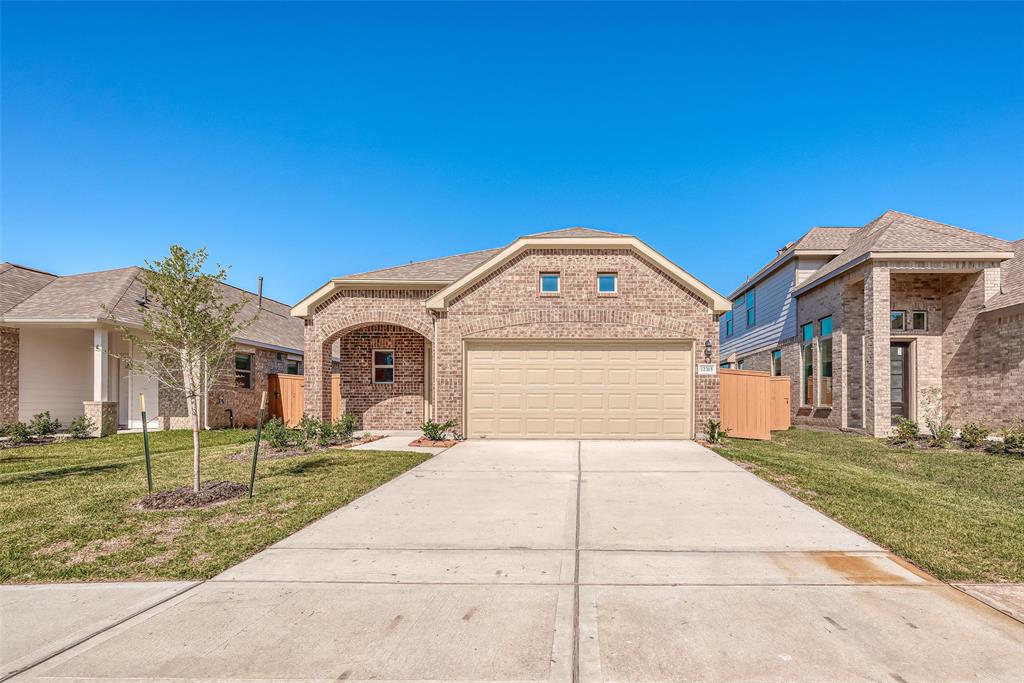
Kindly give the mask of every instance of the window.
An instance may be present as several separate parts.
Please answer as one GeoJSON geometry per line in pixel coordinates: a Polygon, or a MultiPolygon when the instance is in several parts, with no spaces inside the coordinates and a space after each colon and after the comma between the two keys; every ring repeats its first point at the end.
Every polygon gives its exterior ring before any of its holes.
{"type": "Polygon", "coordinates": [[[771,358],[771,372],[772,376],[782,376],[782,366],[781,364],[782,354],[781,350],[773,350],[771,358]]]}
{"type": "Polygon", "coordinates": [[[394,383],[394,352],[391,350],[373,350],[373,382],[376,384],[387,384],[394,383]]]}
{"type": "Polygon", "coordinates": [[[543,294],[556,294],[560,293],[560,273],[540,273],[540,292],[543,294]]]}
{"type": "Polygon", "coordinates": [[[235,354],[235,383],[237,387],[248,389],[252,387],[252,362],[253,356],[250,354],[235,354]]]}
{"type": "Polygon", "coordinates": [[[287,365],[286,373],[292,375],[299,375],[303,373],[303,365],[302,361],[289,359],[287,365]]]}
{"type": "Polygon", "coordinates": [[[747,327],[753,327],[755,324],[755,291],[752,289],[746,293],[745,303],[746,307],[746,321],[747,327]]]}
{"type": "Polygon", "coordinates": [[[725,369],[730,369],[731,367],[731,363],[727,362],[724,362],[720,363],[720,368],[725,369]]]}
{"type": "Polygon", "coordinates": [[[831,406],[833,401],[833,374],[832,351],[832,316],[819,320],[821,338],[819,342],[819,363],[820,381],[819,404],[831,406]]]}
{"type": "Polygon", "coordinates": [[[745,369],[746,361],[745,359],[740,359],[737,364],[737,368],[741,370],[745,369]]]}
{"type": "Polygon", "coordinates": [[[801,395],[801,401],[802,405],[812,405],[814,397],[813,384],[813,323],[808,323],[802,326],[802,334],[803,344],[802,348],[801,395]]]}
{"type": "Polygon", "coordinates": [[[894,331],[901,331],[906,329],[906,311],[893,310],[890,314],[890,329],[894,331]]]}
{"type": "Polygon", "coordinates": [[[731,337],[733,334],[733,311],[728,311],[724,314],[725,326],[725,333],[726,337],[731,337]]]}
{"type": "Polygon", "coordinates": [[[602,294],[612,294],[617,293],[617,273],[598,273],[597,277],[598,285],[598,292],[602,294]]]}
{"type": "Polygon", "coordinates": [[[917,331],[927,331],[927,311],[914,311],[912,314],[911,325],[911,329],[917,331]]]}

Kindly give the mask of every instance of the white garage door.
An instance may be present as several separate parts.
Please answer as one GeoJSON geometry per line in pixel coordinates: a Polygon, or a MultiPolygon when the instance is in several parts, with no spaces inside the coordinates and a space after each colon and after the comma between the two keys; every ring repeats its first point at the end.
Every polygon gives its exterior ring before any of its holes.
{"type": "Polygon", "coordinates": [[[592,341],[557,342],[547,341],[478,341],[466,342],[466,396],[467,436],[506,438],[693,438],[693,367],[692,342],[592,341]]]}

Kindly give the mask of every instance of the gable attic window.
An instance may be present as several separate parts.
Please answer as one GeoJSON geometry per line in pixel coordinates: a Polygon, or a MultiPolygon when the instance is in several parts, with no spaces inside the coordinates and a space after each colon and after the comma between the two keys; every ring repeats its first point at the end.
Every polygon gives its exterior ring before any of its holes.
{"type": "Polygon", "coordinates": [[[746,321],[747,327],[754,327],[756,319],[755,314],[755,290],[751,289],[746,294],[745,300],[746,310],[746,321]]]}
{"type": "Polygon", "coordinates": [[[598,291],[601,294],[613,294],[617,293],[617,273],[598,273],[597,277],[598,291]]]}
{"type": "Polygon", "coordinates": [[[542,272],[540,275],[540,290],[541,294],[551,295],[560,294],[560,274],[555,272],[542,272]]]}

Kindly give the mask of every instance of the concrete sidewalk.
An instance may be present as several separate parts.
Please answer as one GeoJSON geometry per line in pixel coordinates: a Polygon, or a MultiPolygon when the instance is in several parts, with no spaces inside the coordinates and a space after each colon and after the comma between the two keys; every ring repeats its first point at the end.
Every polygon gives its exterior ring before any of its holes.
{"type": "Polygon", "coordinates": [[[487,441],[463,442],[217,577],[46,662],[24,676],[44,681],[181,680],[599,681],[744,680],[772,681],[1018,681],[1024,666],[1024,625],[909,566],[863,538],[703,448],[682,442],[487,441]]]}

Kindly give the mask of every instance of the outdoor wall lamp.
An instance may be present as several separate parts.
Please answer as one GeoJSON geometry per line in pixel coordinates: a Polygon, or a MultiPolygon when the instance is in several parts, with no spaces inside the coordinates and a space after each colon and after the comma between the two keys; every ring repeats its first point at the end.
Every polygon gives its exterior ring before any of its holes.
{"type": "Polygon", "coordinates": [[[704,356],[705,362],[710,362],[712,355],[712,343],[710,339],[706,339],[704,343],[704,356]]]}

